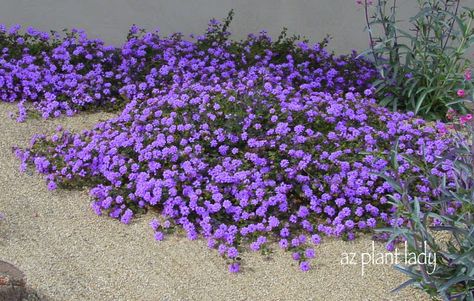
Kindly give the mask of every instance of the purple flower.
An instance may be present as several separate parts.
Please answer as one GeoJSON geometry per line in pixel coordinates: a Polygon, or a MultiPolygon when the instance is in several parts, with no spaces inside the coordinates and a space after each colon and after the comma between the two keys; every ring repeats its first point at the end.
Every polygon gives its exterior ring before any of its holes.
{"type": "Polygon", "coordinates": [[[279,244],[280,248],[284,249],[288,248],[288,241],[285,239],[281,239],[279,242],[279,244]]]}
{"type": "Polygon", "coordinates": [[[300,263],[300,269],[304,272],[306,272],[310,270],[310,263],[306,261],[304,261],[300,263]]]}
{"type": "Polygon", "coordinates": [[[47,189],[53,191],[51,190],[56,190],[57,188],[57,186],[55,182],[54,181],[50,181],[48,184],[47,189]]]}
{"type": "Polygon", "coordinates": [[[213,239],[208,239],[208,243],[207,244],[208,248],[212,249],[213,248],[215,247],[216,243],[217,242],[213,239]]]}
{"type": "Polygon", "coordinates": [[[311,239],[313,243],[313,244],[317,245],[320,244],[321,240],[320,236],[317,234],[313,234],[311,237],[311,239]]]}
{"type": "Polygon", "coordinates": [[[315,253],[314,249],[310,248],[308,249],[306,249],[305,253],[305,257],[308,258],[313,258],[315,257],[315,253]]]}
{"type": "Polygon", "coordinates": [[[155,231],[154,237],[156,241],[162,241],[164,237],[163,233],[159,231],[157,231],[156,233],[155,231]]]}
{"type": "Polygon", "coordinates": [[[257,242],[259,245],[263,244],[267,242],[267,238],[264,236],[260,236],[257,238],[257,242]]]}
{"type": "Polygon", "coordinates": [[[133,215],[133,214],[132,210],[128,209],[127,209],[122,216],[120,221],[125,224],[129,224],[131,219],[132,219],[133,215]]]}
{"type": "Polygon", "coordinates": [[[274,228],[278,226],[280,223],[280,221],[275,216],[271,216],[270,218],[269,216],[269,222],[268,222],[270,227],[274,228]]]}
{"type": "Polygon", "coordinates": [[[280,230],[280,236],[283,237],[288,237],[290,233],[288,229],[289,228],[284,228],[280,230]]]}
{"type": "Polygon", "coordinates": [[[154,218],[150,223],[150,225],[152,228],[152,229],[156,231],[159,226],[159,222],[158,220],[154,218]]]}
{"type": "Polygon", "coordinates": [[[229,249],[228,247],[227,254],[229,258],[236,258],[238,255],[239,254],[236,248],[234,247],[230,247],[229,249]]]}
{"type": "Polygon", "coordinates": [[[389,242],[386,246],[386,250],[391,252],[395,250],[395,245],[392,241],[390,244],[389,242]]]}
{"type": "Polygon", "coordinates": [[[295,252],[291,254],[293,255],[292,256],[293,260],[298,261],[301,257],[299,253],[295,252]]]}
{"type": "Polygon", "coordinates": [[[218,247],[218,251],[219,255],[222,255],[220,256],[224,255],[225,251],[226,253],[227,247],[227,246],[223,244],[220,244],[218,247]]]}
{"type": "Polygon", "coordinates": [[[294,247],[298,247],[301,243],[299,239],[297,238],[293,238],[291,241],[291,246],[294,247]]]}
{"type": "Polygon", "coordinates": [[[258,251],[260,248],[260,244],[259,244],[256,242],[252,242],[250,245],[250,249],[253,251],[258,251]]]}
{"type": "Polygon", "coordinates": [[[238,263],[233,263],[229,265],[229,272],[234,273],[238,273],[240,270],[240,264],[238,263]]]}

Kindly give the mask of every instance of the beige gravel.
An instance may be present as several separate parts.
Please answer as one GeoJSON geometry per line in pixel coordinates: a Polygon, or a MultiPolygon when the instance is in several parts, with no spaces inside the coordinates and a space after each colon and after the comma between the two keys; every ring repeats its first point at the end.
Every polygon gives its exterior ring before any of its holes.
{"type": "MultiPolygon", "coordinates": [[[[315,268],[307,273],[301,273],[288,253],[276,251],[268,261],[257,253],[244,254],[244,272],[237,275],[228,274],[224,261],[215,252],[208,250],[204,241],[189,241],[183,236],[168,237],[164,242],[158,243],[153,240],[153,234],[148,225],[151,216],[141,216],[128,226],[106,217],[98,217],[89,209],[90,198],[86,191],[47,191],[44,181],[37,175],[21,174],[18,170],[18,162],[11,152],[12,145],[26,145],[34,133],[50,133],[58,124],[77,130],[90,127],[99,120],[106,118],[107,114],[85,114],[73,118],[50,121],[32,120],[19,124],[7,117],[7,112],[16,110],[13,104],[0,104],[0,211],[5,213],[6,219],[0,223],[0,259],[13,263],[26,273],[29,285],[48,300],[244,300],[428,300],[423,292],[412,289],[405,290],[399,295],[388,292],[403,281],[403,277],[388,265],[369,265],[362,277],[360,265],[340,265],[341,252],[370,252],[371,242],[369,235],[359,238],[354,242],[327,239],[317,249],[317,258],[313,263],[315,268]]],[[[383,251],[383,244],[376,243],[376,250],[383,251]]]]}

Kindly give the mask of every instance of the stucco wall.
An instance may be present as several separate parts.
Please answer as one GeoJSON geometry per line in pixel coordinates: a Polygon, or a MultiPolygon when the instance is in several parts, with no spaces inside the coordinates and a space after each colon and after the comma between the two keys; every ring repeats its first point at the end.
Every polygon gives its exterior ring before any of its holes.
{"type": "MultiPolygon", "coordinates": [[[[296,33],[308,37],[312,41],[318,41],[328,34],[334,37],[329,46],[339,52],[346,52],[352,49],[365,49],[368,44],[364,27],[362,10],[356,6],[354,0],[186,0],[0,0],[0,23],[8,25],[18,23],[26,26],[30,25],[44,30],[70,28],[84,28],[92,36],[102,38],[112,44],[122,43],[131,24],[136,24],[149,29],[160,28],[162,33],[181,32],[186,34],[203,32],[210,18],[214,17],[222,19],[232,7],[237,12],[230,30],[239,38],[250,32],[257,32],[264,29],[276,37],[283,27],[287,27],[290,33],[296,33]]],[[[410,3],[413,4],[414,0],[399,0],[403,16],[408,16],[410,12],[410,3]]],[[[474,7],[474,0],[463,0],[463,5],[474,7]]]]}

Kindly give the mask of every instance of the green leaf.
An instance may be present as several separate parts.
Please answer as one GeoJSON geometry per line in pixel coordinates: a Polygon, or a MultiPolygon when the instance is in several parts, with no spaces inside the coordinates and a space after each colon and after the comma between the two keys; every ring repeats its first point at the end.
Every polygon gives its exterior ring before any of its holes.
{"type": "Polygon", "coordinates": [[[452,286],[461,282],[466,281],[473,280],[467,275],[463,275],[455,277],[452,278],[441,286],[438,290],[439,291],[445,291],[452,286]]]}
{"type": "Polygon", "coordinates": [[[411,84],[409,89],[406,94],[407,94],[408,97],[412,97],[411,96],[414,90],[417,86],[419,82],[419,79],[415,79],[413,78],[409,80],[408,83],[413,79],[413,82],[411,84]]]}
{"type": "Polygon", "coordinates": [[[394,293],[398,292],[406,287],[414,284],[417,283],[417,279],[411,279],[403,283],[391,291],[393,293],[394,293]]]}
{"type": "Polygon", "coordinates": [[[428,94],[436,90],[435,88],[424,88],[419,91],[422,91],[420,96],[417,99],[416,106],[414,110],[414,113],[417,115],[420,110],[421,106],[422,106],[425,99],[428,94]]]}
{"type": "Polygon", "coordinates": [[[404,267],[400,265],[394,265],[393,268],[411,277],[411,278],[418,279],[420,278],[420,275],[415,273],[412,271],[412,267],[404,267]]]}
{"type": "Polygon", "coordinates": [[[474,246],[473,246],[467,250],[464,251],[464,254],[461,255],[454,260],[453,263],[458,264],[467,259],[471,257],[470,262],[473,263],[472,258],[474,258],[474,246]]]}

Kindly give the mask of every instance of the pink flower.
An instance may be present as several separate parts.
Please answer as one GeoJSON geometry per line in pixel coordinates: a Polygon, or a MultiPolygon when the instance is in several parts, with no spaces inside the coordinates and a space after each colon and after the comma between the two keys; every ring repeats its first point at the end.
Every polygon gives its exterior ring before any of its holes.
{"type": "Polygon", "coordinates": [[[460,97],[464,97],[465,95],[465,91],[463,89],[459,89],[457,92],[457,95],[460,97]]]}
{"type": "Polygon", "coordinates": [[[472,115],[470,114],[465,115],[460,117],[460,122],[461,124],[465,124],[468,121],[472,119],[472,115]]]}
{"type": "Polygon", "coordinates": [[[464,74],[464,77],[466,81],[470,81],[472,78],[472,74],[470,69],[467,69],[464,74]]]}
{"type": "Polygon", "coordinates": [[[456,112],[451,108],[449,108],[447,112],[446,117],[448,120],[452,120],[453,118],[456,114],[456,112]]]}

